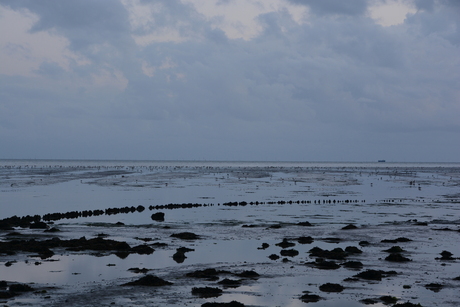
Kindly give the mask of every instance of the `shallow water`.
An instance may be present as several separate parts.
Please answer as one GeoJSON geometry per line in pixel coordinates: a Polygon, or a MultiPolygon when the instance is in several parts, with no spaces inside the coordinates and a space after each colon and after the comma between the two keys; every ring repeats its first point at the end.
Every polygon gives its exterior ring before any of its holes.
{"type": "MultiPolygon", "coordinates": [[[[67,306],[106,305],[140,306],[150,304],[165,306],[198,306],[207,301],[239,301],[250,306],[363,306],[361,299],[390,295],[425,306],[455,306],[460,304],[458,293],[460,282],[451,280],[460,275],[459,260],[445,262],[434,260],[445,249],[460,257],[459,239],[460,215],[460,164],[360,163],[317,163],[122,161],[4,161],[0,162],[0,218],[60,212],[143,206],[147,209],[142,212],[58,220],[53,226],[61,229],[60,233],[46,234],[47,238],[58,236],[62,239],[94,237],[103,232],[111,239],[125,241],[132,246],[146,243],[138,238],[152,238],[147,244],[159,242],[168,244],[149,255],[130,254],[125,260],[112,254],[95,256],[93,252],[72,252],[57,249],[53,257],[43,260],[26,253],[12,256],[0,255],[0,280],[33,284],[36,289],[48,289],[45,294],[25,294],[9,300],[7,305],[58,306],[64,302],[67,306]],[[350,256],[348,260],[362,261],[365,269],[394,270],[401,274],[377,282],[361,281],[347,282],[343,280],[359,272],[344,268],[336,270],[321,270],[305,264],[315,260],[307,253],[315,245],[324,249],[352,246],[360,248],[364,254],[350,256]],[[220,268],[236,272],[255,270],[262,276],[256,280],[245,280],[239,288],[224,288],[224,294],[218,298],[206,299],[191,296],[191,288],[198,286],[221,286],[209,281],[185,278],[185,273],[204,268],[220,268]],[[127,270],[134,267],[151,269],[150,273],[172,281],[174,285],[159,289],[131,288],[127,291],[120,291],[121,284],[143,276],[127,270]],[[299,256],[287,257],[289,262],[269,260],[268,255],[280,253],[281,248],[274,245],[284,238],[292,239],[301,236],[311,236],[316,240],[310,244],[296,244],[293,248],[299,251],[299,256]],[[401,264],[383,261],[387,254],[381,250],[400,244],[413,261],[401,264]],[[317,287],[326,282],[341,283],[346,289],[340,293],[323,293],[317,287]],[[149,210],[149,206],[170,204],[195,203],[202,206],[192,208],[149,210]],[[203,237],[199,240],[187,241],[171,238],[172,233],[191,231],[203,237]],[[176,263],[171,257],[181,245],[192,249],[183,263],[176,263]],[[307,304],[298,299],[306,291],[320,295],[325,300],[307,304]],[[400,237],[412,238],[412,242],[393,244],[381,243],[381,239],[394,239],[400,237]],[[423,286],[433,282],[443,283],[445,287],[437,294],[423,286]],[[165,212],[165,222],[152,221],[150,215],[158,211],[165,212]],[[225,202],[262,202],[258,205],[224,206],[225,202]],[[359,229],[345,231],[340,228],[351,222],[359,229]],[[295,224],[309,220],[313,227],[302,227],[295,224]],[[371,242],[371,246],[361,247],[357,244],[363,240],[371,242]],[[329,243],[329,237],[341,238],[341,243],[329,243]],[[266,242],[271,246],[264,250],[257,248],[266,242]],[[428,224],[418,226],[414,220],[428,224]],[[18,261],[6,267],[8,261],[18,261]],[[448,227],[451,231],[436,230],[448,227]]],[[[42,230],[18,229],[22,236],[45,239],[42,230]]],[[[8,231],[0,231],[0,239],[6,240],[8,231]]],[[[371,306],[385,306],[379,302],[371,306]]]]}

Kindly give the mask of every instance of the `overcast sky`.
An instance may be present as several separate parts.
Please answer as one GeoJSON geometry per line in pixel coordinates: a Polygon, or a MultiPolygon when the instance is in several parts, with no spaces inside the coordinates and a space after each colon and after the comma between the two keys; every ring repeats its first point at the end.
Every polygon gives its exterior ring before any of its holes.
{"type": "Polygon", "coordinates": [[[221,160],[320,161],[348,161],[455,162],[460,161],[460,0],[113,0],[0,0],[0,158],[221,160]]]}

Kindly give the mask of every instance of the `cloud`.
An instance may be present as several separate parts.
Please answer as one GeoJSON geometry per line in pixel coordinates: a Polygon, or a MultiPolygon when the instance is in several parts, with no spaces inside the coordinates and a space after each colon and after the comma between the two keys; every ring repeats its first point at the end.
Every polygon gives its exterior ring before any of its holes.
{"type": "Polygon", "coordinates": [[[43,2],[18,0],[0,2],[4,12],[21,18],[8,18],[9,23],[17,22],[17,34],[0,39],[0,58],[6,58],[11,50],[24,50],[15,54],[17,63],[22,59],[31,59],[26,73],[20,73],[19,63],[3,69],[0,76],[0,143],[12,145],[0,150],[0,157],[16,157],[25,147],[18,140],[35,145],[42,158],[57,152],[63,157],[187,159],[310,160],[372,160],[377,155],[409,160],[423,148],[425,152],[418,160],[436,160],[440,151],[427,149],[426,142],[449,149],[439,160],[452,160],[460,154],[458,146],[449,140],[460,128],[456,114],[460,113],[460,63],[458,33],[458,14],[453,3],[445,1],[407,3],[419,9],[405,14],[403,19],[386,26],[368,14],[375,1],[224,1],[147,1],[135,0],[109,1],[43,2]],[[58,56],[38,56],[40,42],[30,43],[38,37],[50,37],[50,47],[58,46],[58,56]],[[240,19],[231,12],[247,9],[240,19]]]}
{"type": "Polygon", "coordinates": [[[306,5],[311,9],[312,13],[319,15],[340,14],[353,16],[358,15],[363,15],[366,11],[368,5],[366,0],[350,0],[346,1],[336,0],[325,0],[321,1],[309,0],[288,0],[289,2],[302,5],[306,5]]]}

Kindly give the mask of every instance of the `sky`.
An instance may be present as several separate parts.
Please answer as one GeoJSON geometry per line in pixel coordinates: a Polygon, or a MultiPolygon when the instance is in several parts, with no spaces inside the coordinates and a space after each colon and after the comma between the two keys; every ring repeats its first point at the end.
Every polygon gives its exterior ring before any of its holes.
{"type": "Polygon", "coordinates": [[[101,159],[277,161],[376,161],[381,159],[397,162],[460,162],[460,0],[92,0],[0,0],[0,159],[101,159]]]}

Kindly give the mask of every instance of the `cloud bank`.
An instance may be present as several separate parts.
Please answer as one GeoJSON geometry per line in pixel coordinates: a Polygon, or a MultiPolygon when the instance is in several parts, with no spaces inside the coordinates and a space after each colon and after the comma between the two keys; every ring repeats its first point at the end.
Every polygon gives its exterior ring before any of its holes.
{"type": "Polygon", "coordinates": [[[225,0],[208,1],[192,0],[125,0],[119,1],[97,0],[65,1],[1,0],[0,5],[0,142],[0,158],[167,159],[254,160],[341,161],[459,161],[460,153],[460,6],[457,1],[401,0],[310,1],[306,0],[225,0]]]}

